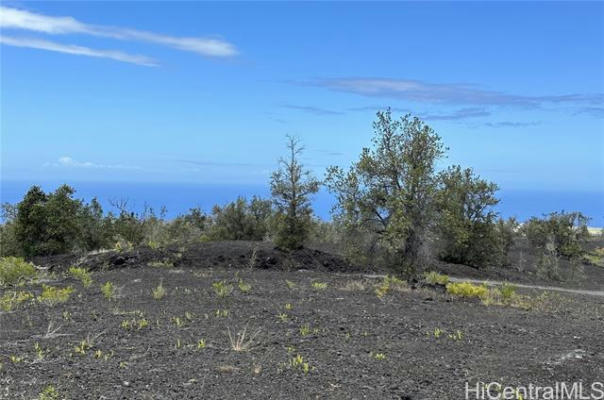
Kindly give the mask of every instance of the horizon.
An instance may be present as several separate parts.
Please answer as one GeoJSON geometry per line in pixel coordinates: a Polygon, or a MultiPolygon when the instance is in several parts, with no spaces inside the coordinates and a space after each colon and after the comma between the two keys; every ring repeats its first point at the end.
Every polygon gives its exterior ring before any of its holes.
{"type": "Polygon", "coordinates": [[[440,168],[457,163],[498,184],[503,191],[524,190],[604,193],[604,54],[593,49],[604,49],[604,3],[389,3],[387,8],[365,3],[140,3],[49,3],[5,1],[1,11],[2,146],[1,181],[62,181],[265,185],[285,149],[285,134],[297,135],[305,144],[304,163],[321,179],[328,164],[348,166],[371,141],[375,112],[390,106],[396,116],[410,112],[429,123],[450,149],[440,168]]]}

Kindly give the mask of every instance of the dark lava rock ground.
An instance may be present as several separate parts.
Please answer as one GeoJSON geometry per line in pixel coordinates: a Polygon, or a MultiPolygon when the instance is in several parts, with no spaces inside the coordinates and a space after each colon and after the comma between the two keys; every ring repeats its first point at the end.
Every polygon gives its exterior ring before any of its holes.
{"type": "MultiPolygon", "coordinates": [[[[507,386],[552,385],[557,381],[590,383],[604,378],[604,297],[528,292],[524,293],[536,300],[530,310],[494,305],[486,306],[478,301],[454,298],[433,287],[406,288],[394,286],[380,299],[375,290],[383,281],[354,272],[345,272],[349,267],[340,258],[313,250],[303,250],[291,256],[261,244],[227,242],[202,245],[193,249],[139,250],[121,253],[110,252],[81,258],[57,257],[45,261],[51,272],[43,275],[38,281],[15,289],[39,295],[43,284],[60,287],[71,286],[75,289],[67,302],[48,306],[32,298],[9,312],[0,311],[0,399],[32,399],[51,384],[63,399],[465,399],[465,383],[497,381],[507,386]],[[79,263],[92,269],[93,284],[86,288],[65,273],[67,266],[79,263]],[[110,281],[116,289],[113,298],[105,298],[100,286],[110,281]],[[161,284],[166,289],[163,298],[154,298],[152,291],[161,284]],[[227,295],[220,297],[213,286],[222,281],[227,295]],[[232,346],[245,331],[241,350],[232,346]],[[89,347],[80,345],[87,338],[89,347]]],[[[15,288],[0,288],[0,298],[15,288]]]]}

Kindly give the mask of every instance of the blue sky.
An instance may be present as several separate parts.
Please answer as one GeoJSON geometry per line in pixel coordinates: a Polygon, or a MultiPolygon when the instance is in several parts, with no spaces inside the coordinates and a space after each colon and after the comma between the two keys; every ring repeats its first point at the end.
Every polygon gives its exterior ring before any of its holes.
{"type": "Polygon", "coordinates": [[[450,150],[442,165],[455,163],[470,166],[505,189],[548,189],[604,192],[604,3],[556,2],[462,3],[353,3],[29,2],[3,1],[0,15],[2,180],[61,180],[223,183],[265,183],[283,151],[286,133],[300,137],[305,145],[304,162],[320,176],[329,164],[348,165],[372,139],[371,123],[377,110],[390,105],[396,115],[410,112],[425,119],[443,138],[450,150]]]}

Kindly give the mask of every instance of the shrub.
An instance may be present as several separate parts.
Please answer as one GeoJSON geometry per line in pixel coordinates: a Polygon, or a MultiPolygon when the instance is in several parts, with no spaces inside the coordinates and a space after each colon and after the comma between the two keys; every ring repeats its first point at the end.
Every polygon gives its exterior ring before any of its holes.
{"type": "Polygon", "coordinates": [[[219,298],[223,298],[227,297],[231,294],[233,290],[233,286],[223,281],[217,281],[212,284],[215,293],[219,298]]]}
{"type": "Polygon", "coordinates": [[[499,291],[504,302],[509,302],[516,294],[516,288],[513,284],[503,283],[500,288],[498,288],[499,291]]]}
{"type": "Polygon", "coordinates": [[[462,282],[460,283],[447,283],[446,288],[448,293],[456,296],[468,298],[478,298],[483,299],[488,295],[489,291],[486,285],[477,285],[467,282],[462,282]]]}
{"type": "Polygon", "coordinates": [[[42,284],[43,290],[41,294],[37,299],[39,301],[48,305],[53,305],[59,303],[63,303],[69,300],[69,298],[74,289],[70,286],[63,288],[49,286],[42,284]]]}
{"type": "Polygon", "coordinates": [[[431,272],[427,272],[424,276],[425,276],[425,281],[430,284],[446,285],[449,281],[449,277],[447,275],[436,273],[438,272],[432,271],[431,272]]]}
{"type": "Polygon", "coordinates": [[[270,200],[263,200],[254,196],[249,204],[244,197],[239,197],[237,200],[226,205],[224,207],[214,206],[212,213],[213,215],[213,224],[209,231],[210,238],[214,240],[253,240],[258,241],[263,239],[267,235],[270,218],[272,213],[272,209],[270,200]]]}
{"type": "Polygon", "coordinates": [[[114,298],[115,294],[115,287],[112,282],[108,281],[101,286],[101,291],[105,298],[106,298],[110,300],[114,298]]]}
{"type": "Polygon", "coordinates": [[[567,278],[574,279],[581,271],[581,263],[586,253],[585,246],[589,236],[587,225],[589,218],[578,212],[555,212],[543,219],[532,218],[523,225],[522,230],[533,252],[538,257],[537,267],[538,273],[551,279],[563,279],[562,272],[560,268],[560,258],[569,261],[569,270],[565,271],[567,278]]]}
{"type": "Polygon", "coordinates": [[[302,248],[310,233],[312,217],[312,210],[310,202],[310,196],[318,192],[320,184],[318,180],[311,176],[310,172],[304,169],[299,159],[303,148],[295,138],[289,136],[287,146],[289,154],[287,158],[279,160],[281,167],[272,174],[270,183],[272,196],[277,209],[274,221],[274,239],[277,247],[287,250],[292,250],[302,248]]]}
{"type": "Polygon", "coordinates": [[[377,243],[385,253],[384,261],[404,273],[411,274],[425,262],[423,251],[428,230],[434,218],[434,206],[433,199],[436,188],[436,178],[434,174],[435,163],[444,153],[445,149],[439,136],[429,127],[417,118],[412,118],[408,115],[398,120],[393,120],[390,110],[377,113],[377,119],[373,125],[375,134],[373,140],[374,148],[364,148],[358,161],[352,164],[348,172],[337,166],[328,167],[326,183],[330,191],[336,195],[338,205],[334,210],[336,219],[352,233],[356,230],[369,233],[377,238],[377,243]]]}
{"type": "Polygon", "coordinates": [[[2,257],[0,260],[0,286],[10,285],[14,285],[19,283],[26,279],[32,278],[36,276],[36,270],[33,264],[27,262],[21,258],[15,257],[2,257]]]}
{"type": "Polygon", "coordinates": [[[478,267],[485,267],[487,263],[494,261],[498,254],[494,223],[496,214],[491,208],[499,202],[494,195],[498,185],[488,182],[475,175],[471,169],[462,170],[460,166],[452,166],[439,174],[440,187],[437,193],[436,202],[439,214],[438,218],[437,229],[440,258],[446,261],[478,267]]]}
{"type": "Polygon", "coordinates": [[[73,266],[69,268],[69,274],[74,278],[80,281],[84,287],[89,287],[92,283],[92,278],[90,273],[84,268],[73,266]]]}
{"type": "Polygon", "coordinates": [[[34,296],[30,293],[25,291],[13,291],[12,293],[7,291],[0,299],[0,310],[8,312],[12,310],[14,306],[31,299],[34,296]]]}
{"type": "Polygon", "coordinates": [[[158,286],[152,289],[152,297],[157,300],[159,300],[163,298],[165,296],[166,292],[165,287],[164,289],[163,284],[161,281],[158,286]]]}

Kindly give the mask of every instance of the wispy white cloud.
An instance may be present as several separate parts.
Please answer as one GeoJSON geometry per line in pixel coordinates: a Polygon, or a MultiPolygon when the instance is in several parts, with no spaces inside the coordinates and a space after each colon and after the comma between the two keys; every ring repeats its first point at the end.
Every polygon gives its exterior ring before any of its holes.
{"type": "Polygon", "coordinates": [[[88,161],[80,161],[76,160],[71,157],[67,156],[63,156],[58,158],[56,162],[46,163],[42,166],[47,167],[64,167],[75,168],[98,169],[114,169],[137,170],[141,170],[142,168],[137,166],[133,166],[118,164],[101,164],[95,163],[88,161]]]}
{"type": "Polygon", "coordinates": [[[85,34],[94,36],[105,37],[122,40],[131,40],[148,42],[163,45],[181,50],[193,52],[204,56],[221,57],[235,56],[238,52],[233,44],[219,38],[197,37],[177,37],[150,32],[125,28],[87,24],[70,17],[63,17],[49,16],[18,9],[6,7],[0,7],[0,29],[17,29],[33,31],[49,34],[85,34]]]}
{"type": "Polygon", "coordinates": [[[157,66],[157,63],[151,58],[141,55],[135,55],[113,50],[105,50],[93,49],[86,47],[74,45],[63,44],[45,40],[29,38],[20,38],[4,36],[0,36],[0,43],[11,46],[31,48],[70,54],[111,59],[124,62],[147,66],[157,66]]]}
{"type": "Polygon", "coordinates": [[[333,90],[352,93],[364,96],[401,99],[408,101],[442,104],[457,104],[505,106],[537,107],[546,103],[591,104],[595,105],[604,103],[604,93],[586,94],[573,94],[534,96],[509,94],[504,92],[484,89],[476,85],[466,84],[430,83],[416,80],[380,78],[341,78],[339,79],[320,80],[304,84],[327,88],[333,90]]]}

